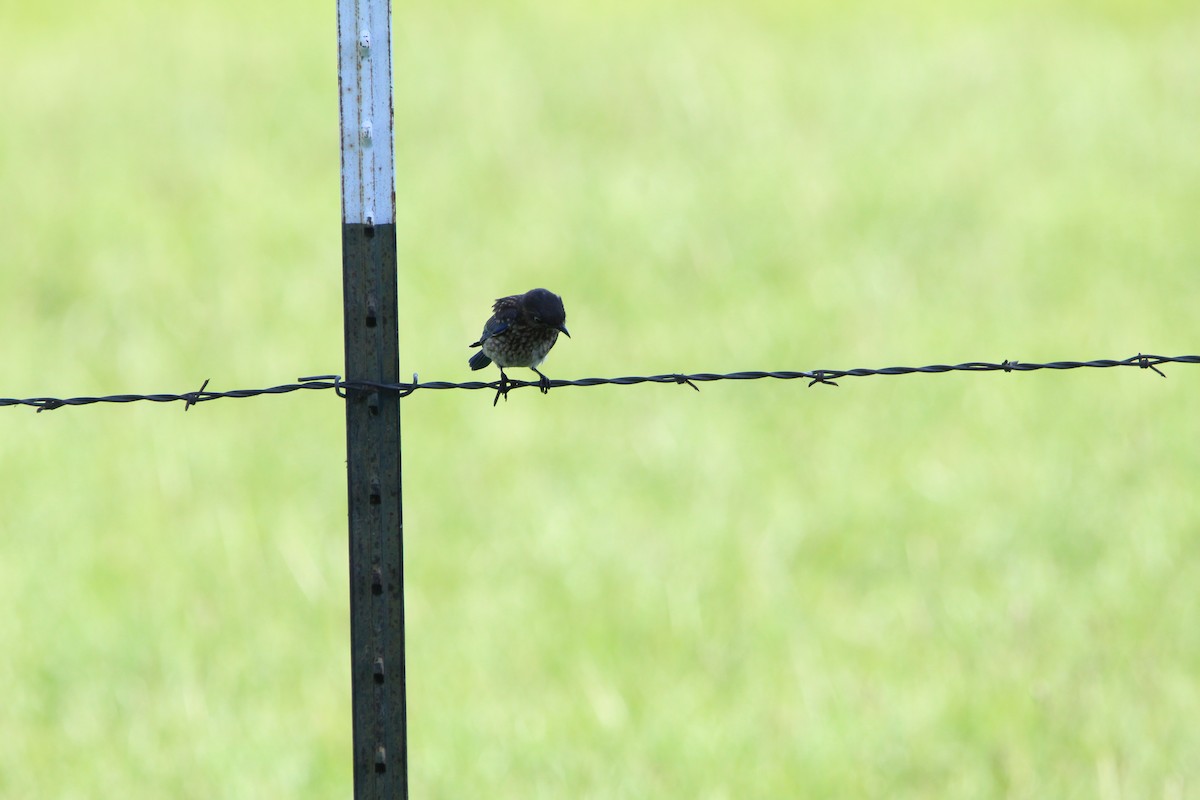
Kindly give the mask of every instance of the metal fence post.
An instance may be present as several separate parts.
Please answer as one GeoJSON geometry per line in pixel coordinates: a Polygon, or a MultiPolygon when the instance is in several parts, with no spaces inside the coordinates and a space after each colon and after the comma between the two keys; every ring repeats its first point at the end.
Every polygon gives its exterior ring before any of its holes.
{"type": "MultiPolygon", "coordinates": [[[[396,393],[346,388],[354,782],[355,800],[407,798],[404,593],[399,398],[396,393]]],[[[342,173],[344,326],[347,381],[399,382],[398,314],[389,0],[337,0],[342,173]]]]}

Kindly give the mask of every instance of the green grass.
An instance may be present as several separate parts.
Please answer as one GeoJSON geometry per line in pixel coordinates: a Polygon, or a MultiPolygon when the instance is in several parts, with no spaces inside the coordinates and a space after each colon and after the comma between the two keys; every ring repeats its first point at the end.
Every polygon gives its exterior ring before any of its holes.
{"type": "MultiPolygon", "coordinates": [[[[403,402],[411,789],[418,798],[698,797],[1188,797],[1200,792],[1200,637],[1194,590],[1200,583],[1200,369],[1177,365],[1166,380],[1137,370],[848,379],[837,389],[771,382],[516,392],[496,409],[486,393],[421,393],[403,402]]],[[[422,3],[394,5],[402,374],[467,380],[466,356],[494,297],[544,284],[565,296],[571,333],[544,365],[551,377],[1117,357],[1200,352],[1196,283],[1200,254],[1200,15],[1186,3],[902,3],[884,11],[861,3],[660,3],[422,3]]],[[[56,410],[0,409],[0,742],[0,798],[343,798],[351,795],[343,413],[331,393],[178,406],[141,404],[56,410]]],[[[0,29],[0,396],[72,395],[260,387],[342,367],[334,4],[122,3],[4,4],[0,29]]]]}

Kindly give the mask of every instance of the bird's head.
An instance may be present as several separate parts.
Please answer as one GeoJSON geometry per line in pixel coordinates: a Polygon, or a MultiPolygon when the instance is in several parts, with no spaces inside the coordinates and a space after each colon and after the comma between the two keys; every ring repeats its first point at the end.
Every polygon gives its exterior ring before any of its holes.
{"type": "Polygon", "coordinates": [[[522,304],[525,311],[535,324],[555,329],[569,337],[571,337],[565,325],[565,311],[561,297],[543,288],[539,288],[528,291],[524,296],[522,304]]]}

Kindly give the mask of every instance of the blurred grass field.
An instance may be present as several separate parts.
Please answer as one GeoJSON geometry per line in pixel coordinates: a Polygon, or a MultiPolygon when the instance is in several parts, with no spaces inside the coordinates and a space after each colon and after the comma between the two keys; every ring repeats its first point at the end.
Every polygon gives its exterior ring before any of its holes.
{"type": "MultiPolygon", "coordinates": [[[[516,392],[496,409],[487,393],[420,393],[403,402],[411,792],[417,798],[1184,797],[1200,796],[1200,413],[1200,369],[1176,365],[1166,379],[1136,370],[847,379],[837,389],[771,382],[516,392]]],[[[570,331],[544,365],[550,377],[1103,358],[1200,352],[1197,281],[1200,258],[1200,10],[1181,2],[891,4],[658,2],[394,4],[402,375],[465,381],[468,350],[495,297],[545,284],[565,297],[570,331]]],[[[0,410],[0,742],[0,798],[322,798],[351,796],[343,409],[330,392],[200,404],[0,410]]],[[[259,387],[341,369],[339,180],[333,2],[25,3],[0,4],[0,396],[73,395],[259,387]]]]}

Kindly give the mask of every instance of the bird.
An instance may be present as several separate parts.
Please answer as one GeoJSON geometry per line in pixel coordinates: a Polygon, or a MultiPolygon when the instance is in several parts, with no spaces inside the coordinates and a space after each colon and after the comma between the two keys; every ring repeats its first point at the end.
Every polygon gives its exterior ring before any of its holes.
{"type": "Polygon", "coordinates": [[[559,333],[570,336],[565,324],[565,311],[561,297],[544,288],[535,288],[523,294],[501,297],[494,302],[492,316],[488,319],[478,340],[469,346],[482,348],[470,358],[468,363],[472,370],[482,369],[494,362],[500,369],[501,380],[493,406],[503,394],[506,400],[509,383],[504,368],[517,366],[530,368],[540,377],[539,386],[543,394],[549,393],[550,380],[537,368],[557,341],[559,333]]]}

